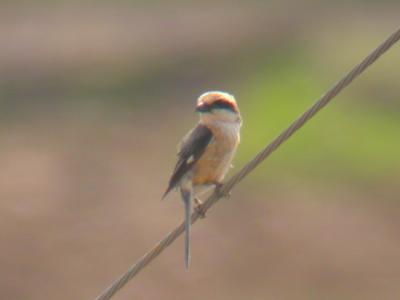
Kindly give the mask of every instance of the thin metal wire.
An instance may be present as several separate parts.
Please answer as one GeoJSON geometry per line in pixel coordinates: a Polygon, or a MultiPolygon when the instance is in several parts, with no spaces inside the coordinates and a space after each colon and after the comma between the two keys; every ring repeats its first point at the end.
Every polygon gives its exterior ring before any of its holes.
{"type": "MultiPolygon", "coordinates": [[[[335,97],[340,92],[347,86],[369,66],[374,62],[400,39],[400,28],[390,36],[358,65],[351,70],[343,79],[338,82],[329,90],[309,109],[297,119],[285,130],[268,145],[226,183],[212,194],[203,204],[201,208],[202,212],[204,213],[219,200],[229,194],[233,187],[253,170],[274,151],[335,97]]],[[[178,227],[165,236],[157,245],[134,264],[128,270],[100,295],[95,300],[109,300],[119,290],[123,287],[137,274],[180,236],[184,230],[184,223],[181,223],[178,227]]],[[[192,215],[192,223],[196,222],[200,215],[197,210],[192,215]]]]}

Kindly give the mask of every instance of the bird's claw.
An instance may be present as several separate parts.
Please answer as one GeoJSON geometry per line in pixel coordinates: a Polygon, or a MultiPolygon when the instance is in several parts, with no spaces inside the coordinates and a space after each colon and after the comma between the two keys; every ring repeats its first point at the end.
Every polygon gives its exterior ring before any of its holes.
{"type": "Polygon", "coordinates": [[[195,201],[195,205],[194,209],[198,214],[201,217],[199,218],[204,218],[206,217],[206,213],[203,208],[203,203],[199,198],[195,197],[194,200],[195,201]]]}
{"type": "Polygon", "coordinates": [[[215,191],[218,196],[226,198],[230,198],[231,197],[231,193],[230,191],[226,193],[224,193],[223,194],[222,189],[224,185],[223,183],[217,183],[215,187],[215,191]]]}

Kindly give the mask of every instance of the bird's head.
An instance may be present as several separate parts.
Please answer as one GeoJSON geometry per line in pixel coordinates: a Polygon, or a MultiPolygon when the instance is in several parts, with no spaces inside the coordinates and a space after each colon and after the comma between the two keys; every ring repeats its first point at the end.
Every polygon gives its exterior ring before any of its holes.
{"type": "Polygon", "coordinates": [[[198,98],[197,103],[196,110],[200,115],[200,120],[207,122],[217,121],[228,122],[241,122],[240,112],[234,96],[224,92],[218,91],[211,91],[203,94],[198,98]]]}

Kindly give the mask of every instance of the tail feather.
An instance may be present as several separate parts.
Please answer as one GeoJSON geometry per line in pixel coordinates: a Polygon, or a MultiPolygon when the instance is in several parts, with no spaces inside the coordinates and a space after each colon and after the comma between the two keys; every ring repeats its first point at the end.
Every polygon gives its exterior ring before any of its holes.
{"type": "Polygon", "coordinates": [[[172,188],[169,186],[164,193],[161,199],[164,200],[162,199],[166,199],[165,198],[171,190],[172,188]]]}
{"type": "Polygon", "coordinates": [[[191,191],[183,190],[181,190],[182,198],[184,203],[185,215],[185,267],[187,271],[189,269],[190,261],[190,240],[191,220],[192,200],[192,195],[191,191]]]}

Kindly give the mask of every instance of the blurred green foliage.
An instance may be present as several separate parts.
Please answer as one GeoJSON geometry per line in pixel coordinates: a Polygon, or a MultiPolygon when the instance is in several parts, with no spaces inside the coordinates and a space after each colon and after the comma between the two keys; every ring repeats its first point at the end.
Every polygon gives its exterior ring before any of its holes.
{"type": "MultiPolygon", "coordinates": [[[[398,176],[400,165],[399,155],[400,143],[399,135],[400,121],[397,114],[389,113],[384,109],[378,110],[371,109],[366,105],[370,99],[355,99],[352,94],[345,91],[288,141],[262,168],[266,172],[258,172],[260,176],[266,175],[272,178],[276,176],[300,176],[342,180],[370,181],[398,176]]],[[[271,56],[261,63],[258,71],[246,84],[246,99],[241,102],[244,117],[243,138],[239,161],[243,163],[256,152],[275,137],[297,117],[313,104],[328,87],[321,80],[320,70],[314,69],[312,59],[300,51],[296,51],[296,55],[289,53],[282,53],[271,56]]]]}

